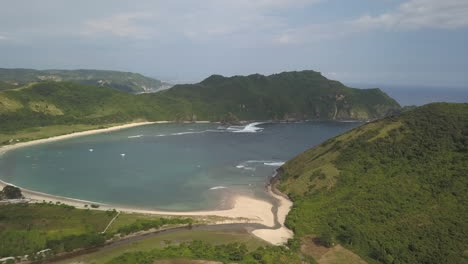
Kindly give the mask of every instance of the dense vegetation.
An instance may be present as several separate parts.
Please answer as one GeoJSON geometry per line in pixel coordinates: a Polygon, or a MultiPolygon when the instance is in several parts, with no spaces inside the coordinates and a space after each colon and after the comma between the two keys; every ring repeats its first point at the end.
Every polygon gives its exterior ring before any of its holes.
{"type": "Polygon", "coordinates": [[[212,246],[211,244],[200,241],[191,241],[193,242],[182,243],[178,245],[173,245],[160,249],[156,249],[145,252],[136,252],[126,253],[110,261],[111,264],[118,264],[122,263],[129,264],[133,263],[138,264],[154,263],[155,260],[166,259],[190,259],[211,260],[220,261],[226,263],[253,264],[296,264],[301,263],[299,256],[290,250],[284,247],[275,247],[271,246],[265,247],[261,247],[249,253],[245,244],[238,243],[234,243],[212,246]]]}
{"type": "Polygon", "coordinates": [[[282,168],[282,181],[280,188],[294,200],[294,206],[287,219],[287,225],[293,229],[298,238],[313,235],[326,246],[338,242],[351,249],[371,262],[386,263],[468,263],[468,257],[468,150],[468,104],[437,103],[420,107],[397,116],[370,123],[327,141],[287,162],[282,168]]]}
{"type": "Polygon", "coordinates": [[[197,84],[189,85],[177,85],[171,89],[161,92],[166,95],[178,98],[183,98],[190,101],[193,112],[198,116],[210,120],[224,118],[229,113],[241,120],[267,119],[280,120],[331,119],[356,119],[365,120],[379,118],[400,109],[398,103],[379,89],[358,89],[350,88],[337,81],[330,80],[315,71],[301,71],[299,72],[285,72],[268,76],[257,74],[246,76],[225,77],[218,75],[214,75],[197,84]]]}
{"type": "Polygon", "coordinates": [[[167,83],[135,73],[114,71],[94,70],[44,70],[22,69],[6,69],[0,68],[0,90],[7,89],[16,88],[29,83],[43,81],[73,81],[87,84],[111,87],[118,90],[134,93],[149,92],[153,92],[170,87],[167,83]]]}
{"type": "Polygon", "coordinates": [[[62,204],[40,203],[42,204],[0,204],[0,258],[11,256],[20,256],[28,254],[33,257],[35,253],[45,249],[51,249],[53,253],[68,251],[79,248],[86,248],[101,245],[108,239],[117,234],[124,235],[143,230],[155,229],[170,225],[184,225],[191,224],[194,220],[187,218],[180,218],[176,217],[168,218],[152,217],[148,219],[140,219],[125,224],[121,226],[116,230],[112,232],[101,233],[105,228],[111,219],[115,217],[117,213],[116,211],[98,211],[86,209],[75,209],[74,207],[62,204]]]}
{"type": "Polygon", "coordinates": [[[6,144],[18,140],[31,140],[35,131],[43,130],[47,127],[67,125],[102,126],[139,120],[166,120],[187,121],[204,120],[233,122],[237,120],[263,120],[272,119],[276,120],[313,119],[367,119],[379,118],[393,112],[399,111],[400,107],[396,102],[378,89],[364,90],[349,88],[336,81],[331,81],[314,71],[305,71],[278,74],[269,76],[253,75],[245,77],[237,76],[229,78],[213,76],[196,85],[180,85],[158,93],[136,95],[120,91],[104,86],[98,86],[69,82],[61,82],[47,81],[29,84],[19,88],[0,91],[0,144],[6,144]]]}
{"type": "Polygon", "coordinates": [[[0,200],[5,199],[19,199],[23,198],[23,196],[21,190],[17,187],[10,185],[8,185],[4,187],[2,191],[0,191],[0,200]]]}

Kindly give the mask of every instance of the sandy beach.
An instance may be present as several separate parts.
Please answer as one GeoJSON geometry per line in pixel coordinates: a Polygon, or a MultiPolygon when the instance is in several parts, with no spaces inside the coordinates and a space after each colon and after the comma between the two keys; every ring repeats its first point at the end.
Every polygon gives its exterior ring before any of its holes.
{"type": "Polygon", "coordinates": [[[158,122],[142,122],[132,123],[100,129],[90,130],[78,132],[47,138],[41,139],[25,142],[18,143],[10,145],[7,145],[0,147],[0,156],[8,151],[15,149],[44,143],[57,141],[71,138],[89,135],[114,131],[133,127],[152,124],[163,123],[169,123],[169,121],[160,121],[158,122]]]}
{"type": "MultiPolygon", "coordinates": [[[[58,202],[84,209],[86,204],[89,208],[92,203],[100,206],[95,210],[110,210],[115,209],[122,212],[158,215],[183,216],[218,216],[228,218],[219,222],[219,224],[232,223],[256,223],[265,225],[266,229],[259,229],[252,231],[254,235],[266,241],[276,245],[283,244],[294,234],[284,226],[285,219],[293,203],[281,195],[274,194],[269,186],[268,191],[278,202],[277,217],[278,223],[275,223],[275,216],[272,211],[273,205],[269,202],[247,196],[238,195],[231,198],[231,209],[221,210],[178,212],[163,211],[121,207],[64,197],[56,196],[21,188],[23,195],[31,202],[58,202]]],[[[159,123],[170,123],[170,121],[161,121],[157,122],[143,122],[127,124],[103,129],[91,130],[64,135],[43,139],[9,145],[0,148],[0,155],[8,151],[22,147],[49,142],[72,138],[75,137],[107,132],[138,126],[159,123]]],[[[0,189],[9,183],[0,180],[0,189]]]]}

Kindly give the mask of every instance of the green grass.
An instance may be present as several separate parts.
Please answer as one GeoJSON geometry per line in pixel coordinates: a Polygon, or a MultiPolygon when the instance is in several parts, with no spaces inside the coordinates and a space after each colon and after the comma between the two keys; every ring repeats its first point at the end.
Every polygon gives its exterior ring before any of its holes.
{"type": "Polygon", "coordinates": [[[22,255],[35,252],[47,248],[46,244],[48,240],[53,240],[62,238],[68,236],[102,232],[114,215],[101,211],[73,209],[69,207],[46,204],[2,204],[0,207],[0,257],[22,255]]]}
{"type": "Polygon", "coordinates": [[[147,251],[156,248],[162,248],[166,246],[169,241],[172,244],[177,244],[182,242],[186,242],[194,240],[198,240],[210,243],[214,245],[223,244],[227,242],[236,242],[245,243],[249,250],[254,250],[260,246],[264,246],[267,244],[244,231],[234,231],[222,230],[218,231],[196,230],[184,230],[177,232],[157,235],[143,240],[124,245],[106,248],[93,253],[81,256],[58,262],[56,262],[61,264],[82,262],[83,263],[105,263],[116,257],[128,252],[147,251]]]}
{"type": "MultiPolygon", "coordinates": [[[[134,224],[140,223],[155,224],[163,217],[150,215],[136,214],[129,214],[121,213],[103,236],[101,233],[116,214],[116,212],[82,209],[76,209],[70,206],[49,204],[42,203],[40,204],[0,204],[0,257],[22,255],[34,253],[47,248],[54,244],[66,244],[65,249],[58,245],[54,249],[56,253],[83,246],[90,246],[85,241],[93,237],[99,240],[95,245],[99,244],[105,240],[110,238],[117,234],[119,229],[125,228],[137,231],[146,226],[134,224]],[[77,240],[72,244],[72,238],[77,240]],[[55,240],[59,242],[51,243],[55,240]]],[[[164,217],[173,220],[171,224],[169,220],[163,228],[174,226],[175,221],[183,220],[189,218],[168,217],[164,217]]]]}

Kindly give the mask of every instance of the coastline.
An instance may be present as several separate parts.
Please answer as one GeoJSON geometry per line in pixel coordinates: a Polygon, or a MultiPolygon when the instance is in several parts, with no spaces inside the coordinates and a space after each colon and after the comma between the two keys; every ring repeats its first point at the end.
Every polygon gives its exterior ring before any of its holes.
{"type": "Polygon", "coordinates": [[[294,203],[284,194],[279,191],[275,186],[279,183],[279,179],[281,176],[281,171],[277,169],[274,176],[271,178],[270,182],[267,186],[267,191],[271,196],[277,200],[276,214],[275,215],[276,229],[257,229],[252,232],[255,236],[262,238],[264,240],[276,245],[286,244],[289,239],[294,237],[294,232],[286,227],[285,224],[286,218],[294,203]]]}
{"type": "MultiPolygon", "coordinates": [[[[19,187],[28,202],[37,203],[46,202],[61,203],[84,209],[88,208],[96,210],[116,210],[126,213],[132,213],[158,215],[173,216],[215,216],[227,218],[214,224],[241,223],[254,223],[264,225],[266,229],[256,229],[252,231],[252,234],[274,245],[284,244],[287,240],[293,236],[292,232],[284,226],[284,221],[293,203],[281,195],[276,194],[272,191],[271,186],[267,186],[267,191],[271,196],[277,200],[275,205],[269,202],[243,195],[236,195],[231,198],[231,204],[230,209],[220,210],[195,211],[179,212],[141,209],[115,206],[77,199],[58,196],[26,189],[19,187]],[[99,205],[99,208],[90,208],[92,205],[99,205]]],[[[13,144],[0,147],[0,156],[9,151],[19,148],[24,147],[82,136],[119,130],[143,125],[172,123],[172,121],[158,121],[156,122],[144,122],[132,123],[101,129],[90,130],[47,138],[13,144]]],[[[0,180],[0,189],[7,185],[14,185],[0,180]]],[[[205,123],[208,121],[199,121],[191,123],[205,123]]]]}
{"type": "Polygon", "coordinates": [[[131,123],[122,125],[114,126],[106,128],[89,130],[71,133],[71,134],[60,135],[47,138],[40,139],[24,142],[17,143],[9,145],[5,145],[0,147],[0,156],[11,150],[24,147],[51,142],[83,136],[114,131],[133,127],[161,123],[169,123],[169,121],[160,121],[158,122],[143,122],[131,123]]]}
{"type": "MultiPolygon", "coordinates": [[[[276,194],[268,186],[268,193],[277,200],[277,211],[275,216],[273,208],[273,203],[243,195],[236,195],[231,198],[231,208],[222,210],[190,211],[170,211],[141,209],[116,206],[77,199],[52,195],[17,187],[20,188],[25,199],[23,201],[34,203],[49,202],[66,204],[80,209],[84,209],[88,208],[94,210],[116,210],[120,212],[152,215],[171,216],[215,216],[225,218],[214,223],[215,224],[225,224],[252,223],[264,225],[265,228],[252,230],[252,234],[272,244],[277,245],[286,243],[293,235],[292,231],[284,227],[284,221],[293,203],[281,196],[276,194]],[[91,205],[98,205],[98,208],[92,208],[91,205]]],[[[9,184],[0,180],[0,189],[9,184]]]]}

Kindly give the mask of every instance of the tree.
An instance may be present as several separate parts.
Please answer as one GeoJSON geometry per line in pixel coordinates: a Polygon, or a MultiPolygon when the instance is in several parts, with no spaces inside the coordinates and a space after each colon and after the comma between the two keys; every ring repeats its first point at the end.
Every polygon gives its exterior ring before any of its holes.
{"type": "Polygon", "coordinates": [[[19,199],[23,198],[23,196],[20,189],[17,187],[10,185],[8,185],[4,187],[2,192],[0,192],[0,198],[9,199],[19,199]]]}

